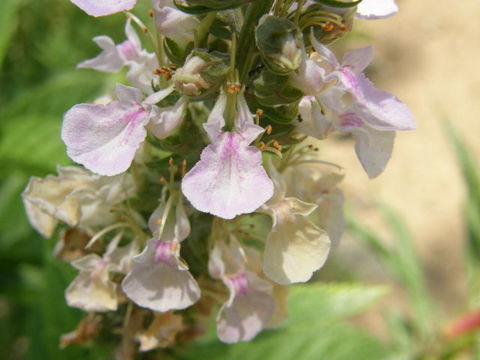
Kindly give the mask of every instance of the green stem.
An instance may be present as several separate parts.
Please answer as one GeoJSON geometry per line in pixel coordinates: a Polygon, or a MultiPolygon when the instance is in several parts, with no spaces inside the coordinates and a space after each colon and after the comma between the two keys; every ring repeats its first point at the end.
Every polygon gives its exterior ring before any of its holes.
{"type": "Polygon", "coordinates": [[[305,2],[305,0],[299,0],[298,3],[297,9],[295,15],[294,21],[297,25],[298,24],[301,12],[302,12],[302,9],[305,2]]]}
{"type": "Polygon", "coordinates": [[[274,0],[257,0],[249,5],[245,15],[244,23],[240,32],[238,49],[237,54],[238,67],[240,76],[240,81],[243,85],[245,83],[253,62],[253,57],[255,53],[255,29],[259,19],[270,10],[274,0]]]}
{"type": "Polygon", "coordinates": [[[205,47],[208,38],[209,32],[209,30],[214,21],[216,17],[216,12],[209,12],[203,19],[200,23],[196,31],[195,46],[197,48],[205,47]]]}

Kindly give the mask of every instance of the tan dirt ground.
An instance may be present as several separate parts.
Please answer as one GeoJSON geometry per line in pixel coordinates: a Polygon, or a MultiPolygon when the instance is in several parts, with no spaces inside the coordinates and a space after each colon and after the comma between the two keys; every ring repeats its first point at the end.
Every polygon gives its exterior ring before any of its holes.
{"type": "MultiPolygon", "coordinates": [[[[480,22],[480,0],[463,0],[459,2],[440,0],[399,0],[400,12],[393,18],[375,21],[357,21],[355,31],[367,37],[360,39],[356,38],[347,44],[348,48],[370,44],[375,44],[375,59],[369,71],[376,86],[393,93],[409,105],[416,118],[418,130],[411,132],[398,134],[393,156],[385,172],[377,179],[369,180],[362,170],[352,149],[351,141],[327,140],[337,143],[332,146],[327,142],[322,145],[322,158],[343,165],[347,170],[347,177],[343,187],[360,220],[375,225],[379,221],[375,210],[368,206],[374,199],[383,201],[397,209],[406,221],[414,235],[416,240],[415,246],[421,256],[427,271],[430,288],[446,311],[454,314],[460,311],[465,295],[465,279],[463,275],[462,252],[465,239],[463,226],[462,207],[464,192],[462,179],[451,148],[442,125],[442,118],[448,118],[459,131],[477,159],[480,155],[480,22]]],[[[357,254],[350,248],[355,247],[352,239],[346,237],[335,256],[342,258],[357,254]]],[[[375,279],[376,265],[365,264],[360,257],[356,262],[358,268],[363,269],[375,279]]]]}

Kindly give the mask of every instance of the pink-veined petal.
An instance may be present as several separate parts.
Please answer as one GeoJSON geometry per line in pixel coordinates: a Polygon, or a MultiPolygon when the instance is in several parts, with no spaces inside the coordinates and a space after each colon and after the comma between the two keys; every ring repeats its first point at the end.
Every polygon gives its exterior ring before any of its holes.
{"type": "Polygon", "coordinates": [[[174,244],[178,248],[172,253],[165,251],[159,255],[158,249],[173,244],[151,240],[147,244],[146,249],[139,255],[133,259],[135,263],[131,272],[125,278],[122,283],[122,287],[126,295],[138,305],[159,312],[165,312],[171,310],[177,310],[187,308],[196,302],[200,296],[200,290],[197,283],[184,264],[178,257],[178,250],[179,244],[174,244]]]}
{"type": "Polygon", "coordinates": [[[185,196],[197,210],[213,214],[225,219],[231,219],[238,215],[253,212],[270,198],[273,194],[273,185],[262,166],[262,158],[261,151],[245,142],[240,134],[226,132],[219,135],[215,142],[205,148],[202,153],[200,161],[184,176],[182,183],[182,190],[185,196]]]}
{"type": "Polygon", "coordinates": [[[224,304],[220,310],[217,317],[217,333],[220,340],[227,343],[235,343],[241,341],[248,341],[252,339],[262,330],[267,327],[274,313],[276,304],[273,295],[273,286],[266,281],[259,278],[253,273],[241,274],[245,279],[247,289],[239,293],[231,283],[229,287],[231,293],[230,296],[231,300],[224,304]]]}
{"type": "Polygon", "coordinates": [[[62,129],[62,139],[67,147],[67,152],[70,158],[93,172],[103,175],[111,176],[119,174],[127,170],[132,162],[137,150],[146,137],[145,123],[148,119],[146,110],[139,105],[126,104],[119,102],[113,102],[106,105],[80,104],[73,107],[65,114],[62,129]]]}
{"type": "Polygon", "coordinates": [[[126,10],[132,9],[136,5],[136,0],[69,0],[89,15],[96,17],[104,16],[109,15],[126,10]]]}

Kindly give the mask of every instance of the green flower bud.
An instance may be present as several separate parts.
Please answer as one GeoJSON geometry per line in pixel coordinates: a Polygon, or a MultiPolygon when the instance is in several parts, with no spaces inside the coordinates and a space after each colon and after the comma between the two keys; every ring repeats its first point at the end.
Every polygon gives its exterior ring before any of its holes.
{"type": "Polygon", "coordinates": [[[229,69],[226,55],[215,53],[208,53],[202,50],[194,49],[187,58],[183,67],[177,69],[173,77],[176,90],[190,97],[198,97],[217,90],[220,85],[223,81],[229,69]]]}
{"type": "Polygon", "coordinates": [[[255,31],[256,43],[264,62],[271,71],[278,74],[286,74],[299,68],[302,60],[303,44],[302,34],[298,27],[288,19],[280,18],[270,15],[264,15],[260,20],[258,25],[255,31]]]}
{"type": "Polygon", "coordinates": [[[301,91],[291,85],[287,76],[281,76],[268,71],[263,71],[253,82],[254,94],[259,104],[263,106],[273,106],[290,104],[300,100],[303,95],[301,91]]]}
{"type": "MultiPolygon", "coordinates": [[[[356,11],[355,5],[359,2],[343,2],[341,1],[337,4],[346,4],[342,6],[328,6],[316,3],[307,7],[302,13],[299,19],[299,25],[305,36],[308,45],[310,34],[312,31],[316,39],[323,44],[329,44],[339,39],[348,33],[352,28],[354,15],[356,11]]],[[[329,0],[325,0],[330,4],[329,0]]]]}

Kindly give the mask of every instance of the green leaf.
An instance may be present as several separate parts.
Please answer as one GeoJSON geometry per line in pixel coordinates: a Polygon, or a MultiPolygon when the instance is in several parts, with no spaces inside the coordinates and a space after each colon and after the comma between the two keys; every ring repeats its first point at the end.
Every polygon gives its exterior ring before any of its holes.
{"type": "Polygon", "coordinates": [[[29,117],[21,117],[15,118],[4,126],[1,136],[0,153],[0,160],[2,163],[2,172],[18,167],[38,173],[43,173],[48,170],[53,171],[57,164],[68,164],[69,160],[65,153],[65,147],[59,136],[60,133],[61,123],[57,118],[31,116],[29,117]]]}
{"type": "Polygon", "coordinates": [[[187,360],[193,359],[226,360],[265,360],[269,359],[280,360],[289,360],[293,359],[312,360],[325,359],[334,360],[369,359],[381,359],[385,357],[386,351],[383,345],[362,331],[353,328],[338,321],[347,317],[361,312],[386,292],[382,287],[366,287],[361,285],[347,284],[326,284],[312,283],[312,284],[293,286],[289,301],[289,320],[279,329],[266,331],[250,342],[231,345],[223,344],[212,338],[206,339],[191,347],[177,358],[187,360]]]}
{"type": "Polygon", "coordinates": [[[467,193],[464,206],[465,222],[467,230],[466,265],[468,272],[468,282],[470,295],[470,305],[472,309],[476,309],[480,304],[478,297],[480,290],[480,220],[480,169],[476,160],[467,147],[464,140],[460,136],[449,120],[444,119],[444,127],[455,152],[456,157],[462,173],[467,193]]]}
{"type": "Polygon", "coordinates": [[[18,18],[17,13],[19,9],[23,2],[22,0],[2,0],[0,3],[0,68],[2,64],[6,53],[6,52],[15,29],[18,18]]]}

